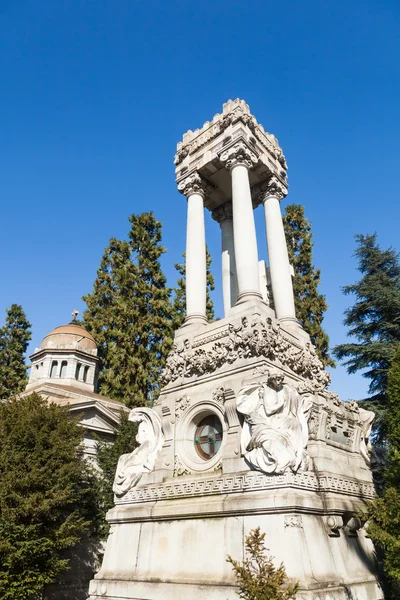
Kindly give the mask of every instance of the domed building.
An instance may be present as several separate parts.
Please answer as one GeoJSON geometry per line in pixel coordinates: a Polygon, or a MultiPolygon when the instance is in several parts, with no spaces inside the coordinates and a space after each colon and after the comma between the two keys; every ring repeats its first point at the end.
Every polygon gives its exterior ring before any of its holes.
{"type": "Polygon", "coordinates": [[[30,357],[31,361],[31,367],[29,379],[24,395],[36,392],[49,400],[61,405],[69,405],[71,414],[81,416],[80,423],[85,428],[85,456],[92,457],[96,454],[96,444],[98,439],[112,442],[115,435],[115,429],[119,423],[121,409],[126,410],[126,406],[119,402],[96,393],[98,380],[99,361],[97,345],[93,337],[89,332],[76,322],[77,311],[73,311],[73,322],[55,328],[45,336],[41,344],[30,357]]]}

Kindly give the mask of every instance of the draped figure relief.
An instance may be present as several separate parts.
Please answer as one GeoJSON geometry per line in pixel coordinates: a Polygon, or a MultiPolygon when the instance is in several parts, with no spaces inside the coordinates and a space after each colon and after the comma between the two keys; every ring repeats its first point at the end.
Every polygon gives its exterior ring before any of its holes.
{"type": "Polygon", "coordinates": [[[253,468],[268,474],[274,473],[279,474],[289,470],[296,472],[299,468],[308,469],[308,456],[306,450],[308,439],[308,420],[312,402],[311,398],[299,394],[294,386],[283,382],[284,378],[280,373],[270,373],[266,381],[262,383],[257,383],[245,387],[239,392],[237,400],[237,410],[245,416],[241,440],[242,452],[246,460],[253,468]]]}
{"type": "Polygon", "coordinates": [[[137,485],[143,474],[151,472],[154,468],[155,462],[163,444],[163,435],[160,417],[152,408],[133,408],[129,415],[129,420],[138,423],[138,432],[136,436],[136,440],[139,445],[133,452],[121,455],[118,462],[113,486],[113,490],[116,496],[120,497],[124,495],[132,488],[137,485]]]}

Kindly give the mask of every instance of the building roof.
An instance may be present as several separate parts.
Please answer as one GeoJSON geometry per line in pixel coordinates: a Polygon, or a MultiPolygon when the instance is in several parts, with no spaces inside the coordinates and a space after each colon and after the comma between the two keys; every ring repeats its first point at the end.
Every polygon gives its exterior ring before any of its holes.
{"type": "Polygon", "coordinates": [[[40,349],[48,349],[58,347],[70,347],[73,345],[82,350],[97,350],[97,345],[92,335],[80,325],[78,325],[72,322],[68,324],[57,327],[45,336],[41,344],[40,349]]]}

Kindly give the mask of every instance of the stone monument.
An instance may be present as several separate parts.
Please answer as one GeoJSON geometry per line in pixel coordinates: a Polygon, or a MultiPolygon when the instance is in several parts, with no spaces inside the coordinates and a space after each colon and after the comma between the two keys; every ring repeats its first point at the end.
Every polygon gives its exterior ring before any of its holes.
{"type": "Polygon", "coordinates": [[[296,319],[291,276],[279,202],[287,195],[286,161],[276,138],[258,123],[243,99],[224,103],[223,111],[198,130],[187,132],[178,146],[175,160],[178,189],[187,199],[186,287],[187,313],[185,323],[175,334],[175,342],[161,377],[162,390],[155,408],[133,409],[130,419],[139,422],[136,451],[120,458],[114,483],[115,506],[106,516],[111,528],[101,569],[90,584],[90,600],[175,600],[192,597],[201,600],[232,600],[237,598],[233,572],[226,560],[228,554],[238,560],[243,558],[245,536],[259,525],[278,564],[283,561],[290,579],[301,586],[296,600],[377,600],[384,598],[374,575],[374,548],[357,513],[374,494],[370,469],[368,437],[373,416],[353,402],[343,403],[335,393],[326,389],[329,379],[308,337],[296,319]],[[208,324],[206,316],[206,254],[204,206],[221,227],[224,318],[208,324]],[[262,203],[264,208],[273,309],[269,302],[259,263],[253,209],[262,203]]]}

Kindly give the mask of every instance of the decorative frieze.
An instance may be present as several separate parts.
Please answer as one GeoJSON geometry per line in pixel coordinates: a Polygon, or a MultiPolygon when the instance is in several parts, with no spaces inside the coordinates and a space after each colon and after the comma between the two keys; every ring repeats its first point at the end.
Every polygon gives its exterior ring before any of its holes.
{"type": "Polygon", "coordinates": [[[206,347],[215,337],[211,336],[192,345],[189,339],[185,339],[181,348],[176,345],[167,358],[165,367],[161,375],[161,383],[165,385],[180,378],[185,379],[214,372],[226,365],[231,365],[242,359],[253,357],[264,357],[281,365],[289,368],[295,373],[309,381],[310,387],[313,391],[323,390],[330,382],[330,376],[324,369],[312,345],[307,342],[304,348],[299,348],[287,340],[282,333],[279,323],[273,323],[271,318],[267,318],[264,323],[260,320],[249,323],[247,317],[243,317],[240,325],[229,323],[227,328],[215,334],[218,340],[210,346],[206,347]]]}
{"type": "MultiPolygon", "coordinates": [[[[329,493],[333,492],[365,499],[372,499],[375,493],[373,484],[336,476],[320,475],[310,472],[301,472],[295,473],[289,472],[279,475],[267,475],[257,472],[251,471],[246,473],[217,476],[210,474],[205,476],[186,477],[168,481],[160,484],[148,485],[131,489],[124,497],[115,499],[117,504],[146,502],[176,498],[206,496],[217,494],[225,494],[287,488],[329,493]]],[[[182,467],[176,463],[178,470],[182,467]]]]}

